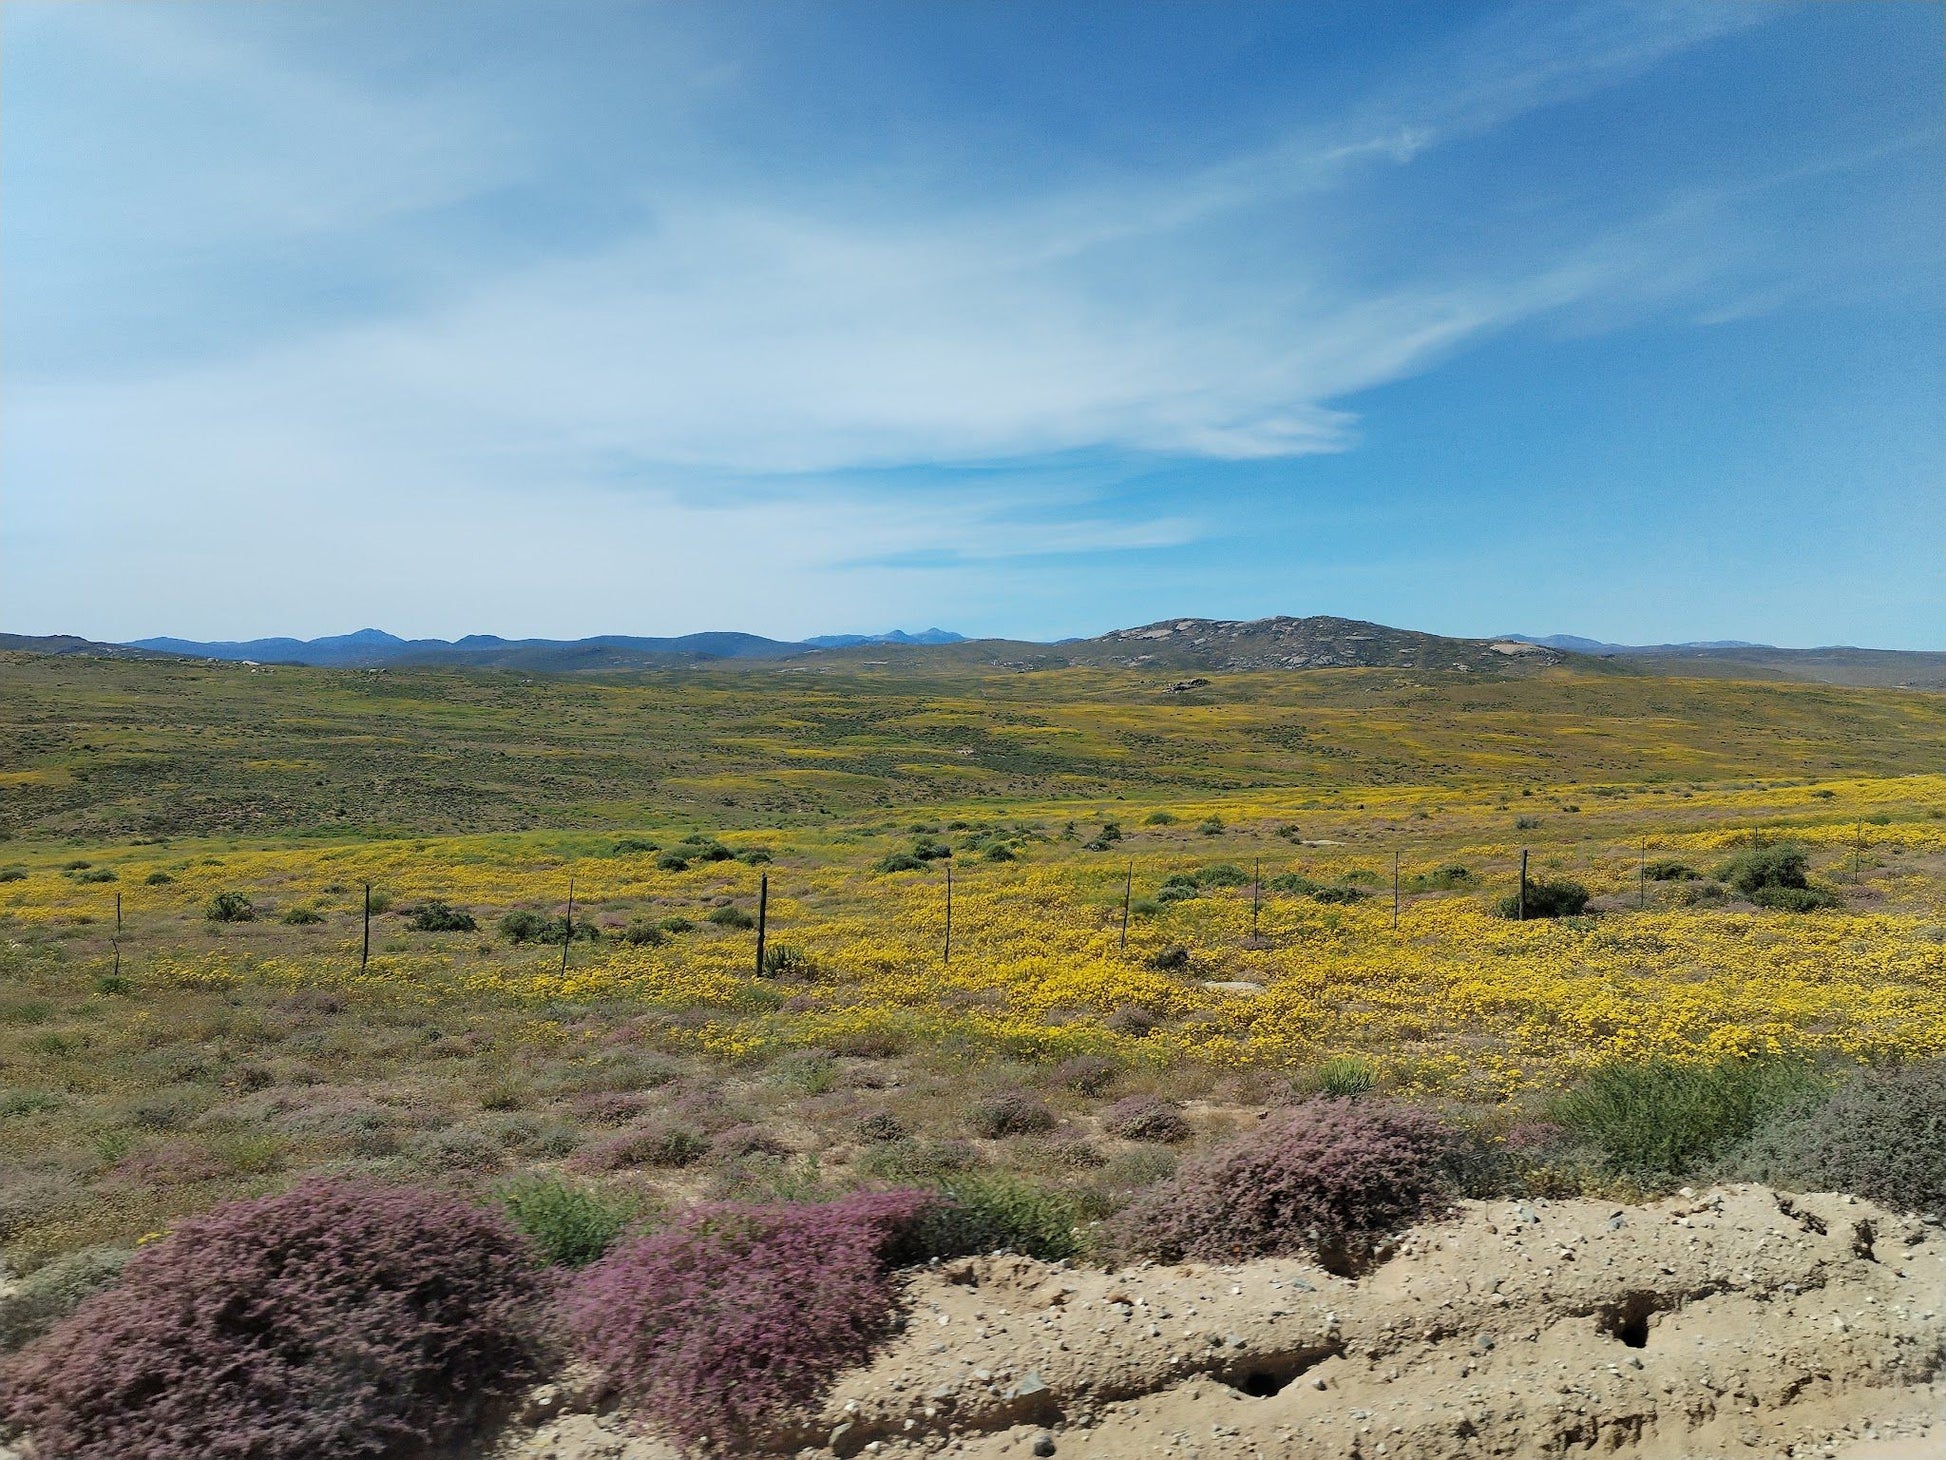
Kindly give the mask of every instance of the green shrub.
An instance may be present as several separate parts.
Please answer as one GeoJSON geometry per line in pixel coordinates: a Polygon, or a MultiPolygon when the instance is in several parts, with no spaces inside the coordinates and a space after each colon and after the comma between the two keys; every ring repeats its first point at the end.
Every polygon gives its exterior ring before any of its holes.
{"type": "Polygon", "coordinates": [[[682,872],[688,870],[689,864],[688,859],[676,851],[665,851],[657,857],[655,865],[662,870],[676,872],[682,872]]]}
{"type": "Polygon", "coordinates": [[[755,918],[742,909],[733,905],[728,904],[714,908],[704,916],[706,921],[717,926],[733,929],[747,929],[755,927],[755,918]]]}
{"type": "Polygon", "coordinates": [[[873,870],[880,875],[904,872],[925,870],[927,864],[925,860],[908,853],[893,853],[881,859],[874,864],[873,870]]]}
{"type": "Polygon", "coordinates": [[[1313,900],[1326,904],[1350,905],[1364,899],[1370,894],[1362,888],[1350,885],[1318,886],[1309,893],[1313,900]]]}
{"type": "Polygon", "coordinates": [[[420,904],[409,917],[406,925],[411,931],[426,932],[471,932],[477,929],[476,920],[470,912],[452,907],[442,900],[430,899],[420,904]]]}
{"type": "Polygon", "coordinates": [[[117,875],[112,869],[96,868],[70,874],[77,883],[91,884],[107,883],[117,880],[117,875]]]}
{"type": "Polygon", "coordinates": [[[665,933],[678,935],[692,931],[695,925],[689,918],[681,915],[674,915],[661,919],[657,926],[665,933]]]}
{"type": "Polygon", "coordinates": [[[800,950],[789,945],[777,944],[765,947],[762,967],[764,975],[775,978],[808,978],[818,971],[812,959],[800,950]]]}
{"type": "Polygon", "coordinates": [[[1749,848],[1739,853],[1716,870],[1715,877],[1747,898],[1767,888],[1808,889],[1808,853],[1794,844],[1778,844],[1770,846],[1749,848]]]}
{"type": "Polygon", "coordinates": [[[0,1298],[0,1353],[12,1353],[45,1333],[75,1309],[87,1297],[114,1282],[133,1254],[130,1250],[109,1247],[89,1249],[65,1255],[35,1270],[0,1298]]]}
{"type": "Polygon", "coordinates": [[[612,855],[621,856],[656,852],[660,850],[659,844],[651,840],[637,837],[626,837],[615,841],[612,850],[612,855]]]}
{"type": "Polygon", "coordinates": [[[1792,1111],[1758,1131],[1731,1163],[1738,1176],[1804,1191],[1837,1191],[1858,1194],[1892,1208],[1946,1218],[1946,1060],[1933,1059],[1899,1067],[1862,1071],[1838,1087],[1825,1103],[1792,1111]]]}
{"type": "Polygon", "coordinates": [[[1551,1119],[1595,1147],[1609,1170],[1641,1178],[1678,1177],[1700,1170],[1704,1164],[1750,1135],[1765,1118],[1811,1102],[1824,1086],[1819,1074],[1804,1062],[1776,1057],[1724,1058],[1709,1063],[1681,1063],[1661,1058],[1597,1068],[1551,1104],[1551,1119]]]}
{"type": "Polygon", "coordinates": [[[1159,887],[1155,897],[1158,902],[1168,903],[1189,900],[1199,897],[1201,889],[1194,876],[1187,873],[1174,873],[1165,878],[1159,887]]]}
{"type": "Polygon", "coordinates": [[[917,1220],[899,1255],[909,1261],[1006,1251],[1046,1261],[1058,1261],[1075,1256],[1080,1246],[1075,1230],[1078,1212],[1068,1197],[1005,1173],[962,1173],[938,1184],[946,1202],[925,1211],[917,1220]]]}
{"type": "Polygon", "coordinates": [[[1376,1072],[1365,1061],[1354,1056],[1337,1056],[1322,1062],[1315,1072],[1315,1081],[1318,1091],[1328,1096],[1346,1098],[1362,1095],[1372,1090],[1376,1083],[1376,1072]]]}
{"type": "Polygon", "coordinates": [[[255,907],[251,900],[242,893],[234,891],[223,891],[214,896],[205,907],[206,920],[221,923],[251,922],[255,917],[255,907]]]}
{"type": "Polygon", "coordinates": [[[498,920],[498,930],[502,937],[516,944],[543,940],[553,921],[542,914],[530,909],[511,909],[498,920]]]}
{"type": "Polygon", "coordinates": [[[1841,905],[1841,900],[1835,893],[1822,888],[1762,887],[1749,894],[1749,901],[1762,908],[1797,913],[1804,913],[1841,905]]]}
{"type": "Polygon", "coordinates": [[[735,859],[740,863],[753,866],[772,864],[773,860],[773,855],[769,850],[761,848],[754,848],[737,853],[735,859]]]}
{"type": "Polygon", "coordinates": [[[297,905],[286,910],[279,920],[284,924],[296,926],[320,924],[324,921],[323,915],[313,909],[302,905],[297,905]]]}
{"type": "MultiPolygon", "coordinates": [[[[562,943],[567,930],[567,917],[551,917],[531,909],[511,909],[499,919],[497,926],[501,936],[516,944],[535,942],[558,945],[562,943]]],[[[585,941],[599,940],[599,930],[593,922],[585,919],[577,919],[572,926],[573,939],[585,941]]]]}
{"type": "Polygon", "coordinates": [[[621,936],[622,941],[631,946],[659,946],[664,940],[664,930],[652,921],[638,918],[631,921],[621,936]]]}
{"type": "MultiPolygon", "coordinates": [[[[1590,898],[1586,888],[1570,880],[1532,879],[1527,885],[1524,914],[1527,919],[1541,919],[1580,916],[1590,898]]],[[[1519,893],[1511,893],[1500,899],[1493,910],[1502,918],[1518,918],[1523,914],[1519,893]]]]}
{"type": "MultiPolygon", "coordinates": [[[[1516,830],[1530,830],[1540,828],[1541,822],[1539,817],[1525,815],[1515,817],[1514,826],[1516,830]]],[[[1526,792],[1522,794],[1531,794],[1526,792]]]]}
{"type": "Polygon", "coordinates": [[[516,1227],[532,1239],[547,1261],[555,1266],[579,1268],[599,1258],[626,1227],[635,1210],[633,1203],[584,1186],[571,1184],[553,1176],[534,1175],[511,1182],[499,1193],[516,1227]]]}
{"type": "Polygon", "coordinates": [[[981,1163],[977,1150],[967,1142],[958,1140],[916,1140],[895,1138],[873,1147],[858,1158],[857,1165],[863,1175],[885,1180],[910,1181],[936,1181],[977,1167],[981,1163]]]}
{"type": "Polygon", "coordinates": [[[174,879],[170,874],[164,871],[158,870],[150,873],[144,880],[145,884],[151,886],[167,885],[173,883],[174,879]]]}
{"type": "Polygon", "coordinates": [[[1317,891],[1320,885],[1314,880],[1300,873],[1291,872],[1277,875],[1268,880],[1265,884],[1268,890],[1275,892],[1308,895],[1317,891]]]}
{"type": "Polygon", "coordinates": [[[991,843],[985,849],[983,855],[985,860],[998,863],[1011,862],[1017,860],[1017,855],[1011,848],[1001,843],[991,843]]]}
{"type": "Polygon", "coordinates": [[[1201,835],[1212,836],[1220,835],[1225,829],[1225,824],[1219,816],[1212,815],[1199,824],[1198,830],[1201,835]]]}
{"type": "Polygon", "coordinates": [[[25,880],[29,875],[26,868],[18,866],[11,866],[0,869],[0,883],[10,883],[25,880]]]}
{"type": "Polygon", "coordinates": [[[1434,870],[1415,874],[1404,881],[1405,890],[1417,892],[1459,890],[1473,886],[1479,879],[1465,866],[1460,864],[1449,864],[1434,870]]]}
{"type": "Polygon", "coordinates": [[[1647,880],[1659,882],[1681,882],[1698,880],[1701,874],[1680,860],[1660,859],[1646,864],[1642,872],[1647,880]]]}
{"type": "Polygon", "coordinates": [[[1200,869],[1195,875],[1195,882],[1204,887],[1240,887],[1248,884],[1251,879],[1249,873],[1234,864],[1218,863],[1200,869]]]}
{"type": "Polygon", "coordinates": [[[1152,812],[1145,817],[1144,823],[1148,825],[1170,825],[1175,823],[1177,819],[1169,810],[1164,809],[1152,812]]]}
{"type": "Polygon", "coordinates": [[[1181,947],[1170,947],[1153,953],[1145,962],[1150,968],[1164,972],[1181,972],[1189,967],[1191,960],[1188,950],[1181,947]]]}

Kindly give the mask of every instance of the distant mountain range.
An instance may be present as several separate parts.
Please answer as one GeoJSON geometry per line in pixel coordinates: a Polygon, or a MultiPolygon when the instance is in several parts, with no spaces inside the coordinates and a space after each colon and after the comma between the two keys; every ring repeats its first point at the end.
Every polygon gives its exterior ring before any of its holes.
{"type": "Polygon", "coordinates": [[[402,638],[377,629],[307,640],[280,637],[240,641],[195,641],[165,637],[141,639],[120,647],[179,657],[346,668],[446,665],[550,672],[648,667],[682,661],[779,658],[810,651],[873,645],[938,645],[962,642],[962,636],[934,627],[915,634],[897,630],[878,635],[828,635],[802,641],[782,641],[740,632],[707,632],[669,637],[606,635],[574,640],[532,639],[511,640],[492,635],[469,635],[457,640],[402,638]]]}
{"type": "Polygon", "coordinates": [[[1328,616],[1278,617],[1251,620],[1171,619],[1056,644],[970,639],[941,629],[868,635],[826,635],[790,642],[734,631],[663,637],[609,635],[574,640],[506,639],[491,635],[409,640],[375,629],[309,640],[278,638],[217,642],[155,637],[117,645],[66,636],[0,635],[0,651],[129,658],[186,658],[335,668],[438,667],[515,670],[528,673],[618,672],[730,661],[791,661],[872,666],[997,666],[1021,670],[1093,665],[1192,676],[1217,672],[1374,668],[1477,673],[1488,676],[1527,673],[1576,662],[1591,668],[1604,661],[1611,671],[1946,689],[1946,654],[1837,647],[1797,650],[1730,640],[1631,647],[1569,635],[1455,638],[1328,616]]]}

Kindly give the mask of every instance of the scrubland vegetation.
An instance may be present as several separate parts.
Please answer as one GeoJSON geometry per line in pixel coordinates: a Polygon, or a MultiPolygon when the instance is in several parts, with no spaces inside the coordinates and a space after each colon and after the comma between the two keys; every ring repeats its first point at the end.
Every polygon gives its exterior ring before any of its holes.
{"type": "Polygon", "coordinates": [[[1338,1271],[1370,1264],[1399,1229],[1464,1194],[1639,1194],[1718,1175],[1856,1192],[1900,1209],[1946,1213],[1946,701],[1925,694],[1557,674],[1507,682],[1375,671],[1235,676],[1176,699],[1120,671],[828,679],[765,668],[584,682],[19,660],[7,663],[0,941],[0,1243],[16,1282],[0,1303],[12,1418],[81,1456],[211,1454],[241,1429],[270,1435],[264,1455],[404,1453],[478,1421],[517,1380],[575,1352],[598,1360],[640,1411],[693,1449],[728,1449],[809,1399],[896,1321],[898,1266],[996,1247],[1079,1262],[1309,1253],[1338,1271]],[[290,1370],[214,1395],[197,1386],[269,1333],[290,1370]],[[383,1360],[385,1383],[312,1395],[383,1360]],[[768,877],[764,961],[752,925],[768,877]]]}

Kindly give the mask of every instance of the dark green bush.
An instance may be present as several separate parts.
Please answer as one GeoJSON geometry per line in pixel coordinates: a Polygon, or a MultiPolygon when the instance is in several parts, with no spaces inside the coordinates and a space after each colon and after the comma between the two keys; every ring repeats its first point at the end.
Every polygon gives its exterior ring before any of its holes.
{"type": "Polygon", "coordinates": [[[86,884],[108,883],[117,880],[117,875],[113,870],[105,868],[96,868],[71,874],[74,881],[86,884]]]}
{"type": "Polygon", "coordinates": [[[476,920],[470,912],[452,907],[442,900],[432,899],[421,903],[409,916],[407,926],[411,931],[428,932],[471,932],[477,929],[476,920]]]}
{"type": "Polygon", "coordinates": [[[1748,895],[1748,900],[1762,908],[1797,913],[1804,913],[1841,905],[1841,899],[1834,893],[1823,888],[1761,887],[1748,895]]]}
{"type": "Polygon", "coordinates": [[[1180,947],[1171,947],[1152,954],[1146,961],[1148,966],[1159,971],[1168,972],[1178,972],[1188,969],[1191,959],[1187,949],[1180,947]]]}
{"type": "Polygon", "coordinates": [[[1005,862],[1011,862],[1017,860],[1017,855],[1011,848],[1001,843],[993,843],[986,846],[983,855],[985,860],[998,863],[1005,862]]]}
{"type": "Polygon", "coordinates": [[[1802,848],[1789,843],[1749,848],[1739,853],[1717,869],[1715,876],[1746,897],[1768,888],[1808,888],[1808,853],[1802,848]]]}
{"type": "Polygon", "coordinates": [[[1748,1057],[1687,1064],[1665,1059],[1604,1066],[1589,1073],[1578,1085],[1551,1103],[1551,1119],[1595,1148],[1608,1169],[1640,1178],[1679,1177],[1694,1172],[1750,1135],[1768,1117],[1812,1102],[1824,1087],[1815,1069],[1800,1061],[1776,1057],[1748,1057]]]}
{"type": "Polygon", "coordinates": [[[1277,875],[1268,880],[1265,884],[1268,890],[1275,892],[1308,895],[1315,892],[1321,886],[1316,881],[1300,873],[1291,872],[1277,875]]]}
{"type": "Polygon", "coordinates": [[[1431,871],[1414,874],[1403,882],[1405,890],[1417,892],[1461,890],[1472,886],[1479,880],[1468,868],[1460,864],[1450,864],[1431,871]]]}
{"type": "Polygon", "coordinates": [[[705,920],[714,925],[734,929],[747,929],[755,927],[755,918],[742,909],[729,903],[712,909],[705,916],[705,920]]]}
{"type": "Polygon", "coordinates": [[[553,1176],[534,1175],[509,1183],[499,1193],[516,1227],[528,1236],[551,1265],[581,1268],[601,1256],[626,1227],[635,1210],[634,1203],[585,1186],[571,1184],[553,1176]]]}
{"type": "Polygon", "coordinates": [[[625,837],[617,841],[612,848],[612,854],[619,856],[656,852],[660,850],[659,844],[651,840],[637,837],[625,837]]]}
{"type": "Polygon", "coordinates": [[[1700,875],[1697,871],[1679,860],[1661,859],[1645,864],[1644,873],[1646,880],[1660,882],[1698,881],[1700,875]]]}
{"type": "Polygon", "coordinates": [[[149,874],[144,880],[146,885],[154,886],[167,885],[174,882],[174,878],[166,872],[158,870],[149,874]]]}
{"type": "Polygon", "coordinates": [[[1349,905],[1365,899],[1369,894],[1362,888],[1350,885],[1317,886],[1308,894],[1317,902],[1328,904],[1349,905]]]}
{"type": "Polygon", "coordinates": [[[1200,887],[1192,874],[1176,873],[1165,878],[1156,892],[1156,900],[1163,903],[1191,900],[1200,895],[1200,887]]]}
{"type": "Polygon", "coordinates": [[[631,921],[621,935],[622,941],[631,946],[658,946],[664,941],[664,930],[652,921],[638,918],[631,921]]]}
{"type": "Polygon", "coordinates": [[[676,851],[665,851],[657,857],[655,865],[662,870],[677,872],[687,871],[689,864],[688,859],[676,851]]]}
{"type": "Polygon", "coordinates": [[[302,905],[297,905],[286,910],[280,919],[283,924],[297,926],[321,924],[324,920],[322,915],[313,909],[302,905]]]}
{"type": "Polygon", "coordinates": [[[1195,881],[1202,887],[1240,887],[1248,884],[1251,879],[1249,873],[1234,864],[1218,863],[1200,869],[1195,875],[1195,881]]]}
{"type": "Polygon", "coordinates": [[[215,895],[205,907],[205,918],[212,922],[229,923],[252,921],[255,917],[255,907],[249,898],[240,892],[224,891],[215,895]]]}
{"type": "Polygon", "coordinates": [[[977,1167],[980,1163],[979,1153],[970,1143],[958,1140],[917,1140],[896,1138],[873,1146],[858,1158],[857,1167],[863,1175],[885,1180],[936,1181],[977,1167]]]}
{"type": "MultiPolygon", "coordinates": [[[[1529,920],[1579,916],[1589,900],[1589,891],[1578,883],[1565,879],[1558,880],[1534,879],[1527,884],[1524,915],[1529,920]]],[[[1511,893],[1499,900],[1494,909],[1497,915],[1504,918],[1517,918],[1523,913],[1519,893],[1511,893]]]]}
{"type": "Polygon", "coordinates": [[[689,919],[681,915],[673,915],[662,919],[657,925],[663,932],[677,935],[693,931],[694,923],[689,919]]]}
{"type": "Polygon", "coordinates": [[[1150,812],[1144,819],[1146,825],[1169,825],[1174,824],[1177,818],[1167,809],[1150,812]]]}
{"type": "Polygon", "coordinates": [[[1074,1257],[1080,1246],[1075,1230],[1078,1213],[1070,1198],[1006,1173],[962,1173],[938,1184],[945,1201],[921,1214],[902,1245],[898,1257],[910,1261],[1006,1251],[1050,1262],[1074,1257]]]}
{"type": "Polygon", "coordinates": [[[1225,824],[1219,816],[1212,815],[1199,824],[1198,829],[1201,835],[1210,836],[1220,835],[1225,829],[1225,824]]]}
{"type": "Polygon", "coordinates": [[[1795,1110],[1758,1131],[1731,1162],[1740,1176],[1802,1191],[1838,1191],[1859,1195],[1896,1209],[1926,1213],[1946,1220],[1946,1060],[1934,1059],[1898,1067],[1862,1071],[1840,1085],[1823,1104],[1795,1110]]]}
{"type": "Polygon", "coordinates": [[[874,872],[884,874],[925,870],[927,863],[918,857],[907,853],[895,853],[882,858],[874,864],[874,872]]]}
{"type": "Polygon", "coordinates": [[[24,880],[29,876],[27,869],[19,866],[11,866],[0,869],[0,883],[9,883],[24,880]]]}
{"type": "MultiPolygon", "coordinates": [[[[551,917],[531,909],[511,909],[499,919],[497,926],[501,936],[516,944],[535,942],[558,945],[562,943],[567,929],[566,917],[551,917]]],[[[591,921],[577,919],[571,929],[575,940],[594,941],[599,938],[599,931],[591,921]]]]}

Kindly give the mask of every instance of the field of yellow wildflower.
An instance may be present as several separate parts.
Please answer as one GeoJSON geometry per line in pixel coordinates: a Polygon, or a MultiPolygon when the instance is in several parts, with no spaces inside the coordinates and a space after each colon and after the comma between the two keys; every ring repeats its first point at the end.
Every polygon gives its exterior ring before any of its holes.
{"type": "MultiPolygon", "coordinates": [[[[181,698],[159,723],[103,692],[121,666],[101,666],[85,708],[103,719],[9,768],[15,783],[67,784],[66,803],[39,803],[0,854],[0,1147],[13,1184],[0,1203],[0,1239],[19,1260],[146,1232],[235,1190],[267,1189],[308,1168],[387,1163],[473,1182],[586,1153],[612,1115],[694,1119],[702,1136],[762,1126],[778,1139],[716,1166],[713,1182],[824,1180],[859,1156],[851,1125],[883,1105],[913,1141],[956,1136],[967,1101],[998,1087],[1044,1086],[1063,1122],[1088,1135],[1088,1114],[1049,1073],[1095,1061],[1122,1083],[1189,1101],[1209,1130],[1335,1061],[1356,1060],[1384,1089],[1509,1112],[1604,1061],[1775,1053],[1874,1062],[1946,1052],[1946,777],[1910,769],[1940,730],[1937,710],[1889,692],[1816,690],[1880,722],[1865,768],[1838,774],[1761,775],[1761,746],[1742,744],[1733,776],[1591,775],[1575,726],[1523,733],[1574,778],[1504,774],[1448,745],[1325,783],[1307,741],[1290,784],[1211,785],[1156,735],[1144,773],[1074,794],[1063,770],[948,796],[930,771],[922,794],[900,799],[897,747],[850,806],[785,812],[731,792],[699,804],[692,773],[664,804],[593,810],[585,764],[523,795],[558,803],[520,828],[457,833],[429,812],[423,830],[305,821],[237,831],[233,811],[254,793],[270,803],[305,773],[306,714],[260,727],[251,771],[223,789],[223,822],[170,758],[203,731],[181,698]],[[1740,849],[1796,845],[1834,906],[1796,913],[1756,907],[1714,876],[1740,849]],[[1517,886],[1523,851],[1534,882],[1572,880],[1590,895],[1579,916],[1513,921],[1496,908],[1517,886]],[[471,919],[471,929],[414,931],[428,903],[471,919]],[[760,885],[771,967],[756,964],[760,885]],[[88,765],[112,740],[120,771],[88,765]]],[[[1709,737],[1631,712],[1584,720],[1610,762],[1709,737]]],[[[1636,694],[1719,704],[1728,725],[1750,711],[1752,686],[1652,685],[1636,694]]],[[[1528,691],[1464,685],[1421,710],[1429,728],[1468,696],[1528,691]]],[[[502,729],[531,758],[549,736],[544,722],[512,719],[502,729]]],[[[974,1155],[1029,1168],[1057,1157],[1011,1146],[974,1155]]],[[[406,731],[437,740],[440,717],[421,702],[406,731]]],[[[691,1191],[700,1168],[687,1164],[648,1183],[691,1191]]],[[[729,736],[718,749],[726,787],[741,756],[729,736]]],[[[320,674],[317,711],[345,689],[320,674]]]]}

